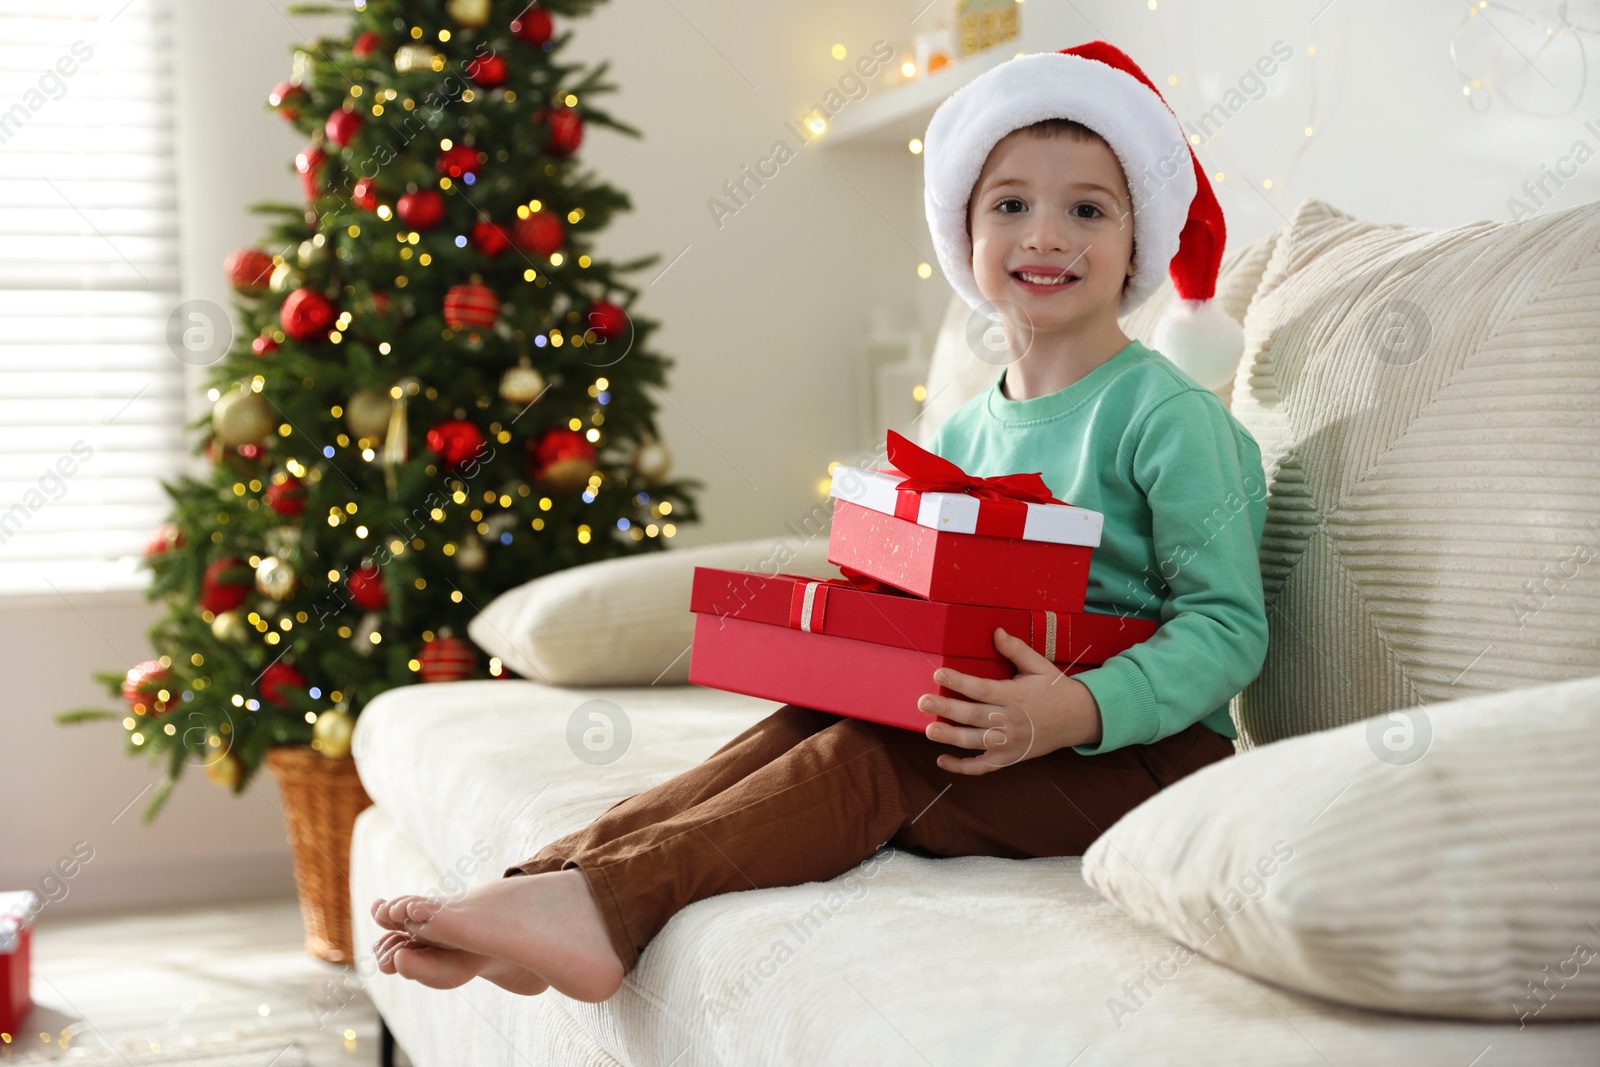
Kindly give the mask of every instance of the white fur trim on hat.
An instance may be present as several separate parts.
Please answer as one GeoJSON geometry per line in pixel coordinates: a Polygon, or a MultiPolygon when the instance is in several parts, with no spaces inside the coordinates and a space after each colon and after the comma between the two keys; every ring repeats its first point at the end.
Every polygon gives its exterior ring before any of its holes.
{"type": "Polygon", "coordinates": [[[1136,267],[1121,298],[1119,318],[1141,305],[1165,280],[1197,188],[1192,159],[1182,128],[1159,95],[1130,74],[1093,59],[1056,52],[1028,54],[1000,64],[955,91],[932,116],[924,140],[925,207],[936,255],[948,283],[975,309],[985,304],[971,266],[972,246],[966,230],[967,202],[991,149],[1008,133],[1043,119],[1066,118],[1080,122],[1104,138],[1120,162],[1132,199],[1136,267]]]}

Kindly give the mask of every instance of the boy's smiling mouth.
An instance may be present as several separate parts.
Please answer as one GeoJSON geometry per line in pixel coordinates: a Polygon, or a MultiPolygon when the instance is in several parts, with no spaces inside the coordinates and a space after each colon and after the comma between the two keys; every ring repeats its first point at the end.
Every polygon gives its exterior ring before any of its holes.
{"type": "Polygon", "coordinates": [[[1029,264],[1008,273],[1014,284],[1030,293],[1048,294],[1063,291],[1080,281],[1078,276],[1065,268],[1029,264]]]}

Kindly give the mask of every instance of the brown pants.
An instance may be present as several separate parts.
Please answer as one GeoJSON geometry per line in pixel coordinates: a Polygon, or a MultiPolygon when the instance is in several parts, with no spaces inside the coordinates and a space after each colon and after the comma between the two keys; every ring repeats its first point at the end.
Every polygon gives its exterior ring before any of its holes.
{"type": "Polygon", "coordinates": [[[627,972],[634,970],[640,952],[676,912],[694,902],[719,893],[828,880],[849,871],[886,844],[927,855],[1023,858],[1078,855],[1114,821],[1165,786],[1235,751],[1232,742],[1199,723],[1158,742],[1086,757],[1066,748],[976,776],[943,770],[934,762],[940,753],[971,757],[976,752],[928,739],[920,733],[786,704],[725,744],[702,763],[646,791],[616,802],[586,828],[549,843],[533,857],[505,871],[505,877],[577,868],[584,874],[627,972]]]}

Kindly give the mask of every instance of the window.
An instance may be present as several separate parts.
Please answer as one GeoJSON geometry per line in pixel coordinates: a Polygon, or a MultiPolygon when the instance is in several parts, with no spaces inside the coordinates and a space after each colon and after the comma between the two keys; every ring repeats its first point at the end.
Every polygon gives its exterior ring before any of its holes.
{"type": "Polygon", "coordinates": [[[171,95],[172,31],[167,0],[0,2],[0,593],[90,590],[144,585],[145,575],[135,566],[152,531],[168,514],[170,501],[158,483],[173,478],[185,462],[184,365],[168,342],[168,318],[179,303],[177,216],[171,95]]]}

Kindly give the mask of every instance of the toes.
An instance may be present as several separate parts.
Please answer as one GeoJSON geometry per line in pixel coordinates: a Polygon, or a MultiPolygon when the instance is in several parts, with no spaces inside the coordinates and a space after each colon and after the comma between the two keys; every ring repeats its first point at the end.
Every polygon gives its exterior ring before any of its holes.
{"type": "Polygon", "coordinates": [[[404,907],[403,914],[403,920],[409,924],[425,924],[434,917],[442,906],[442,902],[432,898],[413,897],[408,900],[404,907]]]}
{"type": "Polygon", "coordinates": [[[373,950],[381,973],[394,974],[393,957],[398,949],[404,947],[410,940],[410,936],[402,932],[395,932],[391,931],[383,935],[374,943],[373,950]]]}
{"type": "Polygon", "coordinates": [[[404,931],[403,922],[403,909],[406,901],[413,898],[406,896],[387,898],[380,898],[373,903],[371,910],[372,916],[379,926],[389,930],[404,931]]]}

